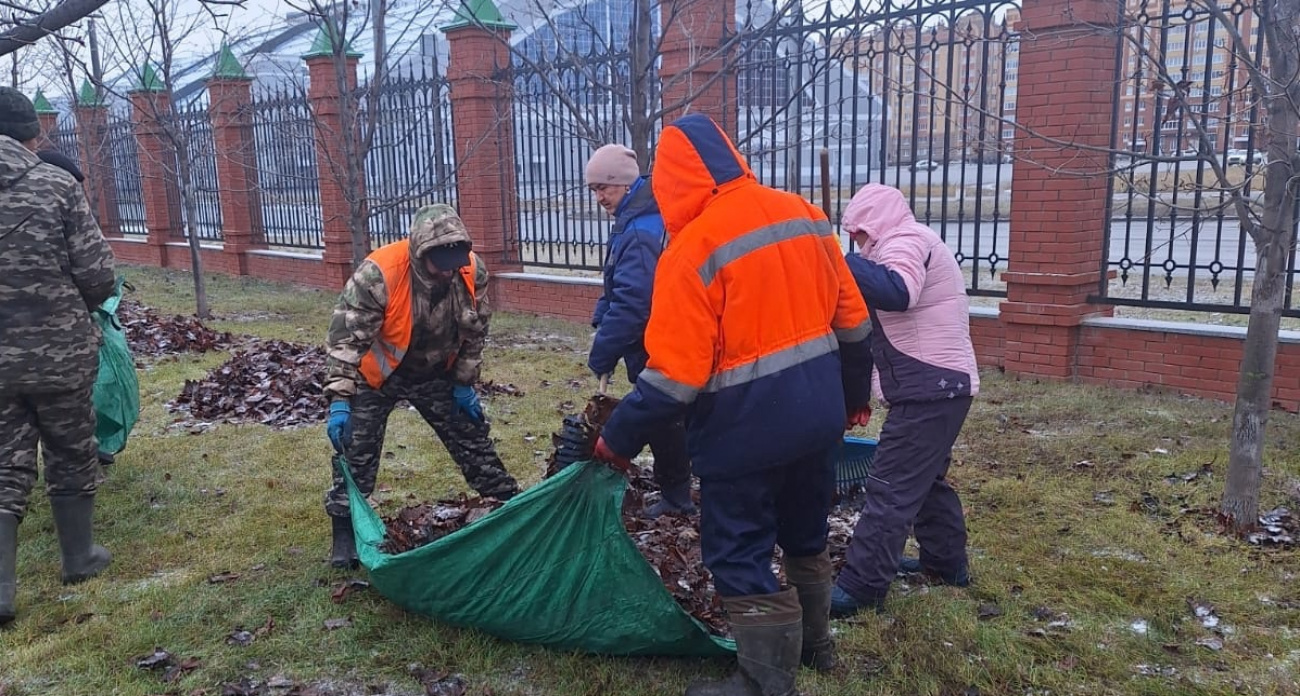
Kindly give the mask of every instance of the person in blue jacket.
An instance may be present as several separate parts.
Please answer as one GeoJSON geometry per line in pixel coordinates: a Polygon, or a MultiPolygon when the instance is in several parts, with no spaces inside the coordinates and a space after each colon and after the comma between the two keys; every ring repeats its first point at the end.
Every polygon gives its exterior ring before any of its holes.
{"type": "MultiPolygon", "coordinates": [[[[598,376],[611,376],[621,358],[624,362],[629,379],[634,385],[649,359],[643,340],[649,316],[656,265],[668,239],[648,176],[641,176],[635,151],[620,145],[608,144],[596,150],[586,165],[585,179],[597,202],[615,220],[607,242],[607,256],[604,268],[604,294],[597,303],[592,323],[596,330],[587,365],[598,376]]],[[[696,511],[691,496],[691,475],[684,419],[678,419],[652,433],[648,443],[654,458],[653,476],[661,491],[661,500],[645,509],[644,516],[652,518],[668,513],[690,514],[696,511]]]]}

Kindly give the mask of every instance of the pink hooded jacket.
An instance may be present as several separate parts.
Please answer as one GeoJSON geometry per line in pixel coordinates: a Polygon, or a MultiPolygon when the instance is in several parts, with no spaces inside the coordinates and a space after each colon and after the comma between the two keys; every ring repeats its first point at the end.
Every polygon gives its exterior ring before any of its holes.
{"type": "Polygon", "coordinates": [[[867,240],[858,256],[850,255],[847,260],[869,306],[874,324],[872,347],[876,372],[875,389],[877,397],[889,403],[924,402],[978,394],[979,377],[969,330],[969,305],[962,271],[942,239],[929,228],[917,222],[900,190],[879,184],[867,184],[853,198],[843,213],[842,226],[850,235],[866,234],[867,240]]]}

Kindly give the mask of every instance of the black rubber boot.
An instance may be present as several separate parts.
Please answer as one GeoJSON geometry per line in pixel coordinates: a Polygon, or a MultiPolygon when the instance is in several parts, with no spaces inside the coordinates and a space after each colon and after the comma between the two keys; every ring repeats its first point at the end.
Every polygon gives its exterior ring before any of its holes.
{"type": "Polygon", "coordinates": [[[701,682],[691,685],[686,692],[686,696],[796,696],[795,683],[800,660],[802,637],[802,613],[796,591],[792,588],[775,594],[724,599],[737,649],[738,670],[722,682],[701,682]]]}
{"type": "Polygon", "coordinates": [[[696,513],[696,508],[691,497],[691,486],[689,478],[683,483],[662,487],[660,500],[642,511],[642,517],[648,519],[654,519],[668,513],[688,515],[696,513]]]}
{"type": "Polygon", "coordinates": [[[357,569],[360,565],[356,549],[354,532],[350,516],[344,517],[331,516],[332,526],[332,547],[330,561],[332,567],[342,569],[357,569]]]}
{"type": "Polygon", "coordinates": [[[16,563],[18,518],[11,514],[0,514],[0,627],[12,621],[16,616],[16,563]]]}
{"type": "Polygon", "coordinates": [[[49,498],[60,546],[62,562],[62,583],[75,584],[96,576],[111,563],[111,554],[103,547],[93,543],[93,522],[94,496],[60,496],[49,498]]]}
{"type": "Polygon", "coordinates": [[[803,635],[801,657],[801,665],[821,672],[828,672],[836,667],[835,645],[830,633],[830,615],[833,569],[828,550],[816,556],[802,557],[786,557],[785,564],[787,579],[796,589],[802,610],[803,635]]]}

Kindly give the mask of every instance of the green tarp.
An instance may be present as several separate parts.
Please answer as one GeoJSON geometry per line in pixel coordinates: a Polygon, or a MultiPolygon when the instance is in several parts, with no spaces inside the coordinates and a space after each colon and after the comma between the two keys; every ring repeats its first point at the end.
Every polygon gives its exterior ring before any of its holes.
{"type": "Polygon", "coordinates": [[[99,353],[99,369],[93,392],[93,401],[97,419],[96,431],[100,451],[115,454],[122,451],[139,415],[139,390],[134,361],[123,330],[117,318],[117,310],[122,297],[125,279],[120,277],[114,294],[93,312],[93,317],[102,332],[102,341],[99,353]]]}
{"type": "Polygon", "coordinates": [[[379,550],[386,534],[383,521],[358,491],[344,464],[360,561],[369,571],[371,584],[384,596],[409,610],[453,625],[476,628],[499,638],[561,650],[613,655],[724,656],[734,651],[734,642],[713,636],[675,601],[624,529],[620,513],[627,480],[607,467],[594,463],[575,464],[513,498],[500,509],[446,537],[395,556],[379,550]]]}

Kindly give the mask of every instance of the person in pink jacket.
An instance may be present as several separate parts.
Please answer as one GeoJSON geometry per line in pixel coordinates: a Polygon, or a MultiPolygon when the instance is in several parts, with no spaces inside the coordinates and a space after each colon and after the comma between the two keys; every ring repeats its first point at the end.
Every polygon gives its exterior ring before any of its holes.
{"type": "Polygon", "coordinates": [[[969,585],[965,522],[960,499],[946,479],[954,444],[978,390],[979,378],[969,331],[969,307],[962,270],[938,233],[917,222],[902,193],[893,187],[868,183],[853,198],[843,214],[842,225],[862,251],[846,258],[873,319],[872,351],[876,374],[876,396],[889,405],[866,490],[866,501],[847,553],[847,560],[832,591],[832,616],[844,617],[868,607],[880,611],[897,570],[924,571],[955,587],[969,585]],[[921,548],[920,560],[900,558],[911,526],[921,548]]]}

